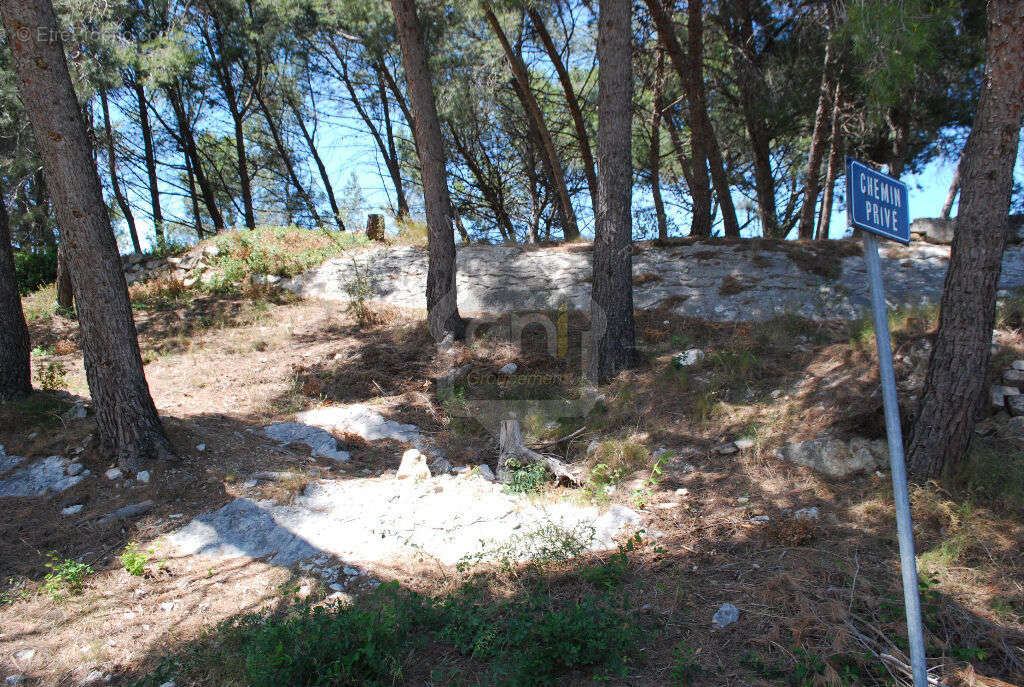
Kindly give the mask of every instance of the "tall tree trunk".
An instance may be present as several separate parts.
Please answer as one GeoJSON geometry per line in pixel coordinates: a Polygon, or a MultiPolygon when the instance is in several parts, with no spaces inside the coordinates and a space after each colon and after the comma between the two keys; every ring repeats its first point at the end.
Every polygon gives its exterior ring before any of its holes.
{"type": "Polygon", "coordinates": [[[581,110],[570,75],[544,23],[543,19],[533,6],[529,6],[527,10],[529,17],[539,36],[547,54],[555,69],[563,90],[579,143],[582,165],[587,181],[593,207],[597,207],[597,175],[589,140],[589,136],[581,110]]]}
{"type": "Polygon", "coordinates": [[[30,341],[20,298],[13,257],[8,214],[0,190],[0,402],[23,397],[31,393],[30,350],[30,341]]]}
{"type": "Polygon", "coordinates": [[[450,132],[454,147],[459,153],[472,173],[483,198],[493,213],[500,232],[505,240],[514,240],[514,229],[507,211],[499,195],[483,169],[475,158],[469,144],[462,139],[454,126],[449,126],[450,132]]]}
{"type": "Polygon", "coordinates": [[[701,117],[702,107],[700,95],[702,91],[696,88],[695,70],[691,62],[695,53],[702,55],[701,41],[691,39],[688,46],[689,56],[684,53],[677,36],[674,23],[662,0],[645,0],[655,24],[661,42],[670,58],[687,94],[689,123],[691,131],[690,150],[690,170],[687,179],[691,195],[692,213],[690,234],[694,236],[710,236],[712,227],[712,211],[711,188],[707,166],[708,153],[706,137],[697,133],[703,130],[701,117]]]}
{"type": "Polygon", "coordinates": [[[461,338],[464,334],[465,324],[459,314],[457,304],[455,248],[451,208],[445,164],[445,153],[426,50],[414,0],[391,0],[401,49],[415,125],[422,176],[424,201],[427,219],[429,251],[426,297],[430,332],[438,342],[450,336],[461,338]]]}
{"type": "Polygon", "coordinates": [[[336,223],[340,231],[346,230],[336,198],[329,174],[316,145],[314,137],[308,128],[296,103],[289,98],[288,103],[300,127],[301,131],[316,165],[326,192],[336,223]]]}
{"type": "Polygon", "coordinates": [[[125,219],[135,254],[141,254],[142,250],[133,213],[120,187],[117,175],[117,168],[115,146],[110,119],[108,102],[105,90],[101,89],[100,94],[104,128],[106,140],[108,168],[111,186],[117,203],[125,219]]]}
{"type": "Polygon", "coordinates": [[[659,240],[667,240],[668,236],[667,218],[661,192],[660,177],[660,164],[661,116],[664,105],[662,92],[664,77],[664,52],[659,49],[653,87],[653,102],[649,151],[650,182],[657,223],[659,240]]]}
{"type": "Polygon", "coordinates": [[[275,115],[270,109],[261,91],[256,88],[255,95],[257,103],[267,123],[273,141],[280,157],[285,166],[288,177],[295,189],[302,199],[315,222],[318,226],[322,224],[322,220],[314,202],[304,185],[298,177],[292,157],[291,152],[288,148],[279,129],[275,115]]]}
{"type": "Polygon", "coordinates": [[[593,285],[591,309],[592,348],[588,372],[593,382],[604,383],[635,362],[635,339],[632,285],[632,220],[631,216],[632,170],[631,132],[633,83],[632,76],[631,0],[600,0],[598,26],[599,93],[598,126],[599,189],[593,257],[593,285]]]}
{"type": "Polygon", "coordinates": [[[842,163],[843,139],[841,128],[841,86],[837,83],[834,93],[832,117],[830,129],[830,150],[824,190],[824,194],[817,232],[817,240],[828,240],[829,236],[834,194],[835,181],[842,163]]]}
{"type": "Polygon", "coordinates": [[[958,163],[940,214],[942,218],[947,219],[950,217],[953,205],[960,190],[961,179],[960,178],[960,161],[958,163]]]}
{"type": "Polygon", "coordinates": [[[831,89],[829,84],[831,76],[831,44],[827,42],[818,101],[813,127],[805,177],[805,183],[798,227],[798,238],[803,239],[812,239],[814,234],[814,218],[818,197],[820,178],[820,173],[829,113],[829,105],[831,98],[831,89]]]}
{"type": "Polygon", "coordinates": [[[520,55],[514,51],[496,16],[488,3],[484,2],[482,6],[487,20],[502,46],[513,75],[519,86],[517,93],[520,97],[525,110],[536,126],[543,146],[541,151],[548,176],[557,194],[559,213],[563,226],[564,238],[568,241],[574,241],[580,238],[575,212],[571,202],[563,171],[551,135],[530,85],[528,70],[520,55]]]}
{"type": "Polygon", "coordinates": [[[223,231],[225,227],[223,216],[218,207],[214,190],[204,170],[190,121],[180,91],[180,85],[176,83],[167,87],[166,92],[178,125],[180,141],[185,155],[190,156],[192,168],[196,181],[199,185],[207,211],[214,225],[215,234],[223,231]]]}
{"type": "Polygon", "coordinates": [[[961,199],[941,304],[939,325],[929,363],[919,409],[908,445],[909,470],[921,478],[935,477],[962,464],[979,410],[986,401],[985,386],[995,314],[995,301],[1007,231],[1007,220],[1024,105],[1024,4],[1016,0],[989,0],[987,7],[987,53],[985,74],[975,119],[961,161],[961,199]]]}
{"type": "Polygon", "coordinates": [[[161,205],[152,128],[149,117],[148,104],[144,88],[138,81],[134,80],[131,85],[136,95],[139,111],[139,124],[143,138],[144,156],[148,180],[154,226],[154,230],[158,244],[162,244],[165,240],[163,215],[161,205]]]}
{"type": "Polygon", "coordinates": [[[50,0],[0,0],[0,5],[18,78],[19,91],[34,131],[75,286],[86,376],[96,409],[101,453],[113,457],[126,469],[135,469],[144,458],[169,458],[173,455],[149,392],[144,373],[125,278],[78,103],[65,60],[63,46],[50,0]]]}

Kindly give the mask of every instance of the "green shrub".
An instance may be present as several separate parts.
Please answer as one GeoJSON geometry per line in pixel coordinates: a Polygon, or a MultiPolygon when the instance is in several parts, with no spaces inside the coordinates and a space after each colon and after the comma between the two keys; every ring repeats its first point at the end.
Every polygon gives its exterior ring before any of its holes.
{"type": "Polygon", "coordinates": [[[145,574],[146,566],[149,560],[151,552],[143,552],[139,551],[137,543],[132,542],[127,545],[119,558],[126,571],[133,576],[141,576],[145,574]]]}
{"type": "Polygon", "coordinates": [[[508,481],[504,488],[505,492],[522,494],[539,492],[548,480],[548,472],[546,467],[543,463],[537,462],[530,465],[524,465],[513,458],[509,458],[506,463],[508,474],[508,481]]]}
{"type": "Polygon", "coordinates": [[[85,576],[94,573],[93,569],[87,564],[71,559],[61,559],[56,552],[50,552],[48,556],[48,562],[44,565],[52,571],[45,576],[43,588],[54,600],[59,600],[66,591],[70,596],[80,593],[83,589],[85,576]]]}
{"type": "Polygon", "coordinates": [[[67,369],[63,362],[57,361],[48,361],[39,360],[36,364],[36,374],[41,388],[45,391],[55,391],[65,389],[67,385],[67,369]]]}
{"type": "Polygon", "coordinates": [[[18,284],[21,295],[27,295],[35,291],[44,285],[55,281],[57,270],[57,253],[56,248],[42,252],[32,253],[19,251],[14,253],[15,269],[18,284]]]}

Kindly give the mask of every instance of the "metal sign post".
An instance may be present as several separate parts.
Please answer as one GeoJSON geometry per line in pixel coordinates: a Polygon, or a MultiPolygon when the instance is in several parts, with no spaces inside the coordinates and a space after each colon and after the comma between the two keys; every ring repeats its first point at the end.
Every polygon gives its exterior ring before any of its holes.
{"type": "Polygon", "coordinates": [[[907,479],[886,303],[876,234],[909,245],[909,194],[905,184],[873,170],[853,160],[847,159],[847,209],[849,226],[861,229],[864,246],[879,364],[895,504],[907,626],[914,687],[926,687],[928,682],[921,611],[907,479]]]}

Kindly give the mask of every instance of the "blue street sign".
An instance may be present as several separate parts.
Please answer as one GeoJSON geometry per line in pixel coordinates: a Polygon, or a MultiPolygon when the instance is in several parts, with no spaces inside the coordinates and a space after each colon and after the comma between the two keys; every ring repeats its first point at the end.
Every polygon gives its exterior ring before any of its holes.
{"type": "Polygon", "coordinates": [[[910,244],[909,197],[908,188],[905,184],[887,175],[880,173],[853,159],[847,158],[848,215],[852,226],[904,244],[910,244]]]}

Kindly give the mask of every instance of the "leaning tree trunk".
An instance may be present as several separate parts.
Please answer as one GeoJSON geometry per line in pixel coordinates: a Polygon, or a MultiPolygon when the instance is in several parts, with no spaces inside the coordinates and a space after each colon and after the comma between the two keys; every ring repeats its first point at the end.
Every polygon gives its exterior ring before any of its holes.
{"type": "Polygon", "coordinates": [[[841,87],[838,83],[834,93],[829,146],[830,150],[823,195],[822,207],[816,235],[818,240],[829,240],[831,216],[833,205],[835,181],[838,174],[842,160],[843,142],[841,127],[841,107],[840,103],[841,87]]]}
{"type": "Polygon", "coordinates": [[[814,234],[814,216],[818,198],[820,175],[829,110],[828,106],[831,98],[829,83],[831,67],[831,46],[827,42],[818,101],[805,174],[805,183],[798,227],[798,239],[812,239],[814,234]]]}
{"type": "Polygon", "coordinates": [[[933,477],[963,462],[975,421],[985,400],[985,385],[995,313],[995,299],[1007,235],[1006,226],[1024,106],[1024,3],[1016,0],[989,0],[987,7],[988,24],[986,70],[976,116],[961,162],[961,200],[941,304],[939,326],[929,362],[920,407],[907,448],[910,470],[920,478],[933,477]]]}
{"type": "Polygon", "coordinates": [[[146,384],[125,278],[88,141],[87,134],[65,60],[63,46],[50,0],[0,0],[0,4],[18,81],[19,91],[33,128],[75,288],[86,374],[97,415],[101,452],[129,470],[137,466],[141,459],[152,457],[168,458],[173,455],[146,384]]]}
{"type": "Polygon", "coordinates": [[[10,238],[9,218],[4,203],[2,193],[0,193],[0,400],[9,400],[23,397],[31,393],[30,350],[30,341],[20,298],[10,238]]]}
{"type": "Polygon", "coordinates": [[[108,102],[105,90],[101,90],[100,94],[104,128],[106,140],[108,169],[111,186],[117,203],[125,219],[135,254],[141,254],[142,250],[133,212],[120,186],[117,174],[117,163],[115,151],[115,144],[110,119],[108,102]]]}
{"type": "Polygon", "coordinates": [[[957,166],[941,211],[940,218],[947,219],[951,216],[952,207],[960,190],[961,179],[960,178],[960,165],[959,161],[957,166]]]}
{"type": "Polygon", "coordinates": [[[154,229],[158,245],[165,243],[164,232],[164,223],[161,205],[152,128],[149,118],[148,103],[143,85],[136,79],[130,83],[136,95],[139,112],[139,124],[143,139],[144,155],[150,195],[154,229]]]}
{"type": "Polygon", "coordinates": [[[542,146],[540,151],[551,183],[556,193],[560,218],[562,222],[565,241],[575,241],[580,239],[577,220],[565,180],[564,171],[558,157],[556,149],[542,112],[530,85],[528,70],[520,54],[514,51],[496,16],[488,3],[484,2],[482,6],[487,20],[502,46],[514,77],[519,86],[517,91],[528,117],[532,119],[539,135],[542,146]]]}
{"type": "Polygon", "coordinates": [[[662,92],[664,77],[664,52],[659,49],[653,87],[653,98],[649,152],[650,182],[658,229],[658,239],[662,241],[667,240],[668,236],[667,218],[661,192],[660,175],[660,167],[661,151],[660,147],[661,133],[661,116],[664,105],[662,92]]]}
{"type": "Polygon", "coordinates": [[[591,346],[588,374],[594,383],[605,383],[622,369],[632,366],[635,360],[635,342],[632,285],[631,204],[632,174],[631,134],[633,85],[632,78],[631,0],[601,0],[599,7],[598,32],[599,87],[598,124],[598,200],[593,258],[593,281],[591,311],[591,346]]]}
{"type": "Polygon", "coordinates": [[[580,150],[582,166],[587,180],[593,206],[597,206],[597,176],[588,133],[576,93],[569,73],[539,12],[531,6],[527,10],[531,21],[557,73],[576,132],[580,150]]]}
{"type": "Polygon", "coordinates": [[[424,201],[427,219],[429,252],[426,296],[429,328],[434,338],[440,341],[450,336],[461,338],[464,334],[465,324],[459,314],[457,304],[455,248],[450,198],[447,183],[444,148],[425,45],[414,0],[391,0],[406,74],[421,168],[424,201]]]}
{"type": "MultiPolygon", "coordinates": [[[[659,38],[670,58],[687,94],[688,106],[688,117],[692,135],[690,145],[690,172],[686,175],[691,197],[692,207],[691,236],[710,236],[712,227],[712,209],[711,188],[707,165],[708,156],[705,137],[695,133],[702,130],[701,104],[698,100],[699,93],[695,89],[696,81],[691,64],[678,39],[674,23],[662,0],[645,0],[655,24],[659,38]]],[[[698,47],[699,42],[691,41],[689,45],[691,52],[698,47]]]]}

